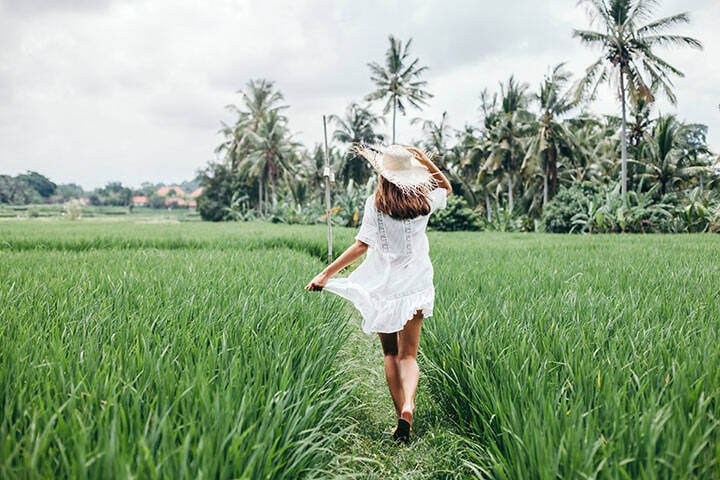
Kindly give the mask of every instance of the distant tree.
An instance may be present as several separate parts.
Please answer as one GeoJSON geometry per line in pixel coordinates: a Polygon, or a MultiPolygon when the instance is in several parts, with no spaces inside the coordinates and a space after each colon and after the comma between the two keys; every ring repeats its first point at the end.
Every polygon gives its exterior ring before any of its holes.
{"type": "Polygon", "coordinates": [[[197,209],[202,219],[210,221],[221,221],[229,219],[234,204],[238,204],[242,199],[249,198],[250,192],[247,185],[227,162],[211,162],[206,168],[199,173],[198,177],[200,184],[204,189],[202,194],[197,199],[197,209]]]}
{"type": "Polygon", "coordinates": [[[115,206],[129,206],[131,203],[132,195],[132,191],[130,188],[123,186],[121,182],[110,182],[106,184],[106,186],[95,190],[95,193],[101,205],[115,206]]]}
{"type": "Polygon", "coordinates": [[[351,179],[358,185],[365,184],[372,174],[372,170],[367,161],[354,153],[352,146],[359,143],[366,144],[375,144],[383,141],[385,137],[374,130],[385,120],[371,112],[368,107],[361,106],[353,102],[347,107],[344,117],[330,115],[329,120],[336,125],[336,130],[332,133],[333,139],[344,144],[348,147],[338,171],[344,185],[351,179]]]}
{"type": "Polygon", "coordinates": [[[501,84],[501,98],[500,109],[489,114],[489,127],[487,140],[490,144],[488,158],[481,171],[481,175],[485,172],[499,172],[507,184],[507,194],[508,198],[507,211],[512,213],[514,209],[515,179],[520,166],[520,161],[524,154],[522,142],[529,134],[529,127],[534,119],[527,109],[528,99],[526,93],[528,86],[523,83],[518,83],[512,75],[505,85],[501,84]]]}
{"type": "Polygon", "coordinates": [[[558,158],[562,150],[570,152],[578,149],[572,131],[559,119],[574,109],[577,104],[573,99],[571,91],[564,89],[571,75],[564,68],[565,63],[561,63],[554,67],[551,73],[545,77],[535,98],[538,102],[540,107],[540,115],[535,133],[531,138],[521,170],[531,175],[533,169],[538,169],[542,172],[543,186],[543,195],[542,202],[543,208],[558,191],[558,158]]]}
{"type": "Polygon", "coordinates": [[[147,196],[147,207],[154,209],[161,209],[165,207],[165,197],[160,196],[154,191],[147,196]]]}
{"type": "Polygon", "coordinates": [[[268,200],[268,186],[273,187],[278,175],[289,165],[288,148],[298,145],[291,141],[287,127],[287,119],[280,113],[288,106],[283,104],[284,98],[281,92],[276,90],[273,82],[262,79],[249,81],[245,92],[240,92],[242,96],[242,106],[228,105],[228,109],[237,114],[237,122],[231,126],[223,124],[222,132],[226,140],[216,149],[216,153],[224,153],[227,162],[230,166],[230,171],[237,172],[242,176],[250,175],[258,184],[258,212],[264,212],[264,205],[268,200]]]}
{"type": "Polygon", "coordinates": [[[666,115],[658,118],[651,134],[646,134],[646,142],[643,143],[640,156],[644,172],[639,175],[650,186],[657,185],[659,194],[663,195],[671,192],[691,179],[709,173],[709,166],[698,157],[697,150],[701,149],[703,153],[709,153],[705,147],[691,144],[687,140],[692,137],[684,133],[694,126],[686,126],[681,123],[672,115],[666,115]]]}
{"type": "Polygon", "coordinates": [[[81,186],[74,183],[70,183],[68,184],[62,184],[58,185],[55,191],[54,197],[56,197],[58,201],[64,202],[73,199],[79,199],[86,195],[85,194],[84,190],[81,186]]]}
{"type": "Polygon", "coordinates": [[[365,98],[370,101],[387,99],[382,113],[387,115],[392,109],[392,144],[396,142],[396,113],[398,111],[405,116],[406,110],[406,102],[420,110],[433,95],[425,90],[427,82],[419,78],[428,67],[419,65],[419,57],[411,61],[409,51],[412,40],[411,38],[403,45],[401,41],[390,34],[389,38],[390,46],[386,53],[384,66],[374,62],[368,64],[371,71],[371,79],[375,84],[377,89],[365,98]]]}
{"type": "Polygon", "coordinates": [[[444,163],[447,161],[447,156],[449,148],[448,143],[452,135],[453,131],[449,125],[447,119],[447,113],[445,110],[442,114],[439,122],[417,118],[411,119],[411,125],[421,124],[423,134],[422,147],[428,153],[434,156],[440,161],[444,163]]]}
{"type": "MultiPolygon", "coordinates": [[[[243,175],[258,179],[259,187],[264,193],[263,201],[266,205],[270,199],[274,207],[277,202],[276,183],[286,175],[297,172],[295,166],[297,159],[296,150],[301,145],[293,140],[287,127],[287,119],[276,110],[270,112],[265,120],[260,123],[257,131],[248,132],[248,138],[249,146],[248,153],[238,164],[237,169],[243,175]]],[[[263,212],[262,203],[259,211],[263,212]]]]}
{"type": "Polygon", "coordinates": [[[26,176],[22,175],[15,177],[7,175],[0,175],[0,203],[16,205],[24,205],[41,202],[42,198],[38,192],[33,188],[27,180],[26,176]]]}
{"type": "Polygon", "coordinates": [[[626,99],[644,98],[649,101],[654,100],[651,90],[652,86],[657,86],[674,105],[676,101],[671,76],[684,76],[680,71],[655,54],[653,48],[668,46],[688,46],[701,49],[702,45],[699,41],[690,37],[662,33],[674,26],[689,22],[688,13],[682,13],[655,20],[650,20],[656,1],[648,0],[580,0],[587,5],[590,18],[600,26],[601,31],[575,30],[573,35],[589,46],[599,46],[603,53],[586,71],[584,79],[580,82],[578,93],[589,92],[593,97],[599,84],[619,79],[619,94],[622,112],[621,135],[621,192],[624,206],[626,204],[627,182],[627,138],[626,99]]]}
{"type": "Polygon", "coordinates": [[[25,182],[39,194],[42,198],[48,198],[56,191],[56,184],[43,175],[33,171],[28,171],[27,173],[18,175],[17,179],[25,182]]]}

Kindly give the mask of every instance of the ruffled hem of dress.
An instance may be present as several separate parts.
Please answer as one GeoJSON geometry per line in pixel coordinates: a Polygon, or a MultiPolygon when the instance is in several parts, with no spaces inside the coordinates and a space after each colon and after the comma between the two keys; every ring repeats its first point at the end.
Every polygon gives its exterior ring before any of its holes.
{"type": "Polygon", "coordinates": [[[362,326],[363,331],[369,335],[376,333],[394,333],[403,330],[405,326],[415,315],[417,311],[421,311],[424,318],[432,317],[434,305],[434,287],[417,293],[389,301],[392,305],[385,309],[374,325],[368,325],[368,321],[364,320],[362,326]]]}
{"type": "Polygon", "coordinates": [[[325,290],[338,295],[352,302],[362,315],[363,319],[361,327],[364,332],[369,335],[376,333],[394,333],[402,330],[408,321],[412,319],[417,311],[422,311],[424,318],[432,317],[434,304],[434,286],[429,288],[403,296],[391,299],[384,299],[371,296],[365,288],[346,279],[333,279],[325,286],[325,290]]]}

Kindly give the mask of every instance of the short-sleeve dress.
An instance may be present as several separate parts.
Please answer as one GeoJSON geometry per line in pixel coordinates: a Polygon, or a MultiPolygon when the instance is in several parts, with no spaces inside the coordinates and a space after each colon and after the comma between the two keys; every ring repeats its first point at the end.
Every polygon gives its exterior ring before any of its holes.
{"type": "MultiPolygon", "coordinates": [[[[366,333],[393,333],[401,330],[419,309],[425,318],[432,316],[434,305],[433,269],[429,255],[429,245],[425,231],[430,215],[419,216],[413,219],[399,220],[379,212],[374,206],[374,195],[367,199],[360,231],[355,238],[369,245],[365,260],[346,278],[330,279],[324,289],[352,302],[362,315],[362,330],[366,333]]],[[[446,206],[446,189],[438,188],[429,193],[431,213],[446,206]]]]}

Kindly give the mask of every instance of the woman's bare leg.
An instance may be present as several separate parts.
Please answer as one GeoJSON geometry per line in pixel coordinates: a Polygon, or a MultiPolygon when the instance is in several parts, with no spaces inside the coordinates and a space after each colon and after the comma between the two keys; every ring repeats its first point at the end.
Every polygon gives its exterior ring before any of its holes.
{"type": "Polygon", "coordinates": [[[407,323],[402,331],[389,334],[380,333],[379,335],[384,354],[384,360],[386,379],[398,418],[403,418],[411,424],[414,408],[414,403],[419,377],[419,369],[416,361],[420,334],[423,317],[419,310],[412,319],[407,323]]]}
{"type": "Polygon", "coordinates": [[[403,395],[399,413],[399,416],[412,424],[412,420],[414,409],[414,402],[419,379],[419,368],[417,362],[417,357],[419,341],[423,317],[422,312],[418,311],[413,318],[405,326],[403,330],[398,333],[398,349],[397,362],[402,393],[403,395]]]}
{"type": "Polygon", "coordinates": [[[404,397],[403,394],[398,365],[398,333],[392,333],[388,334],[382,333],[378,333],[384,353],[384,363],[386,379],[398,418],[400,415],[404,397]]]}

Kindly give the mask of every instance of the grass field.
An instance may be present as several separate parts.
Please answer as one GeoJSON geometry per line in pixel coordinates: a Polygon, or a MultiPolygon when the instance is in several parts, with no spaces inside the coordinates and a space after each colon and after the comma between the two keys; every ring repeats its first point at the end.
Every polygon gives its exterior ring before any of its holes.
{"type": "MultiPolygon", "coordinates": [[[[720,315],[720,236],[572,236],[449,233],[430,233],[437,288],[436,315],[425,322],[421,348],[421,378],[413,444],[406,448],[393,445],[387,432],[392,422],[392,407],[382,379],[382,359],[377,342],[359,332],[358,315],[331,294],[309,294],[301,289],[322,265],[326,250],[323,227],[121,221],[0,221],[0,478],[468,478],[720,478],[720,343],[717,332],[720,315]]],[[[347,245],[355,232],[338,228],[335,245],[347,245]]]]}

